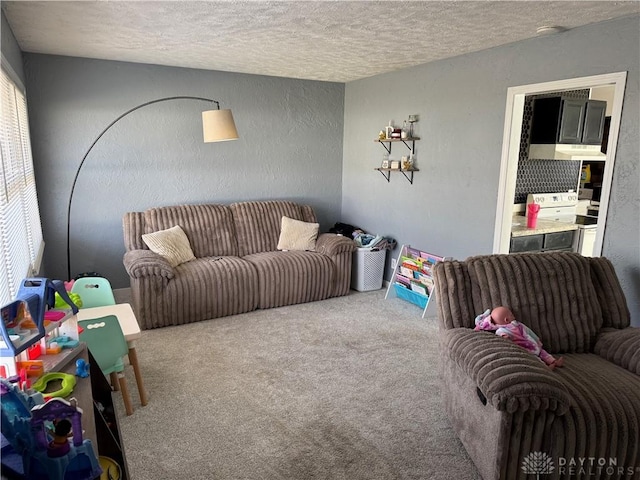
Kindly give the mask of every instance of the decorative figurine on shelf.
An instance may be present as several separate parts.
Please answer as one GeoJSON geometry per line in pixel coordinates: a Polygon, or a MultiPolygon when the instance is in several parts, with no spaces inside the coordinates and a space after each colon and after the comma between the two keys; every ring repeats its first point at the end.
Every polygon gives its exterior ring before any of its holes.
{"type": "Polygon", "coordinates": [[[413,138],[414,136],[414,126],[413,124],[419,120],[419,116],[416,114],[412,115],[409,115],[408,120],[408,121],[410,125],[409,130],[409,138],[413,138]]]}
{"type": "Polygon", "coordinates": [[[385,140],[386,138],[386,136],[385,131],[381,130],[378,135],[378,139],[381,140],[385,140]]]}
{"type": "Polygon", "coordinates": [[[390,139],[392,138],[392,134],[394,130],[394,126],[392,125],[392,121],[390,120],[388,125],[385,128],[385,135],[386,139],[390,139]]]}
{"type": "Polygon", "coordinates": [[[410,137],[409,133],[409,129],[407,125],[407,121],[405,120],[403,123],[403,125],[401,133],[401,137],[402,139],[406,139],[410,137]]]}

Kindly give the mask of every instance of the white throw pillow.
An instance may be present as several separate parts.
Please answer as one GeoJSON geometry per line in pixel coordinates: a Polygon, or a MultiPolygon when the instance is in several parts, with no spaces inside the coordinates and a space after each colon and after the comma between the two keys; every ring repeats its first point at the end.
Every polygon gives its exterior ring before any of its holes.
{"type": "Polygon", "coordinates": [[[281,223],[281,230],[277,250],[304,250],[315,251],[316,241],[318,235],[319,227],[319,223],[310,223],[292,219],[283,215],[281,223]]]}
{"type": "Polygon", "coordinates": [[[142,235],[143,240],[150,250],[162,256],[174,267],[191,260],[196,259],[191,248],[188,238],[179,225],[172,228],[142,235]]]}

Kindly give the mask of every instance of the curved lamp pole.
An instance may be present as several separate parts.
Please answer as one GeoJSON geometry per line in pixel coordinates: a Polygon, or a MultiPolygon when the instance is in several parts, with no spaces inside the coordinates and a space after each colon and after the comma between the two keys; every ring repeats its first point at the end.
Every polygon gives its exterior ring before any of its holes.
{"type": "Polygon", "coordinates": [[[84,155],[77,169],[70,192],[67,213],[67,237],[66,242],[67,264],[67,279],[71,281],[70,238],[70,223],[72,202],[76,184],[79,174],[89,154],[97,143],[108,130],[123,118],[135,111],[147,106],[157,103],[173,100],[193,100],[209,102],[216,104],[216,110],[202,112],[204,143],[234,140],[238,138],[236,127],[230,110],[220,110],[220,106],[218,101],[209,98],[190,96],[172,96],[158,99],[146,102],[130,109],[119,116],[114,120],[98,135],[84,155]]]}

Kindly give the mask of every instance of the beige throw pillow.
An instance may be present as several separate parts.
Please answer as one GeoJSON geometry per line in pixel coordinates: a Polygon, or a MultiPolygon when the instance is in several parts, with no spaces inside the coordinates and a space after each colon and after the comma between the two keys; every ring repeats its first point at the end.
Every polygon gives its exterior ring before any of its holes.
{"type": "Polygon", "coordinates": [[[162,256],[174,267],[191,260],[196,259],[191,248],[188,238],[179,225],[172,228],[142,235],[143,240],[150,250],[162,256]]]}
{"type": "Polygon", "coordinates": [[[319,223],[311,223],[300,221],[283,216],[281,223],[281,231],[277,248],[279,250],[304,250],[315,251],[316,241],[318,235],[319,227],[319,223]]]}

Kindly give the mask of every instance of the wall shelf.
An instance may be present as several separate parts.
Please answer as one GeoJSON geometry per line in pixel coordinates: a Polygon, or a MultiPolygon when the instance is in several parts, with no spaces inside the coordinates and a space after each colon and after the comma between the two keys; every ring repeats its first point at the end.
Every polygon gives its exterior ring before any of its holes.
{"type": "Polygon", "coordinates": [[[403,174],[405,178],[409,181],[410,184],[413,184],[413,173],[420,170],[416,168],[413,168],[409,170],[405,170],[386,168],[375,168],[374,170],[379,171],[385,178],[390,183],[391,172],[399,172],[403,174]]]}
{"type": "Polygon", "coordinates": [[[404,139],[400,138],[382,139],[375,139],[374,142],[379,143],[386,149],[389,154],[391,154],[391,144],[395,142],[401,142],[413,153],[415,149],[415,141],[420,140],[420,137],[413,137],[404,139]],[[411,146],[407,143],[407,142],[411,142],[411,146]],[[385,145],[388,143],[390,145],[385,145]]]}
{"type": "MultiPolygon", "coordinates": [[[[415,152],[415,141],[420,140],[419,136],[418,137],[405,138],[375,139],[374,142],[379,143],[385,148],[389,155],[391,154],[392,143],[401,142],[409,149],[412,154],[415,152]]],[[[420,170],[417,168],[403,169],[378,167],[380,168],[374,168],[381,173],[387,181],[388,183],[390,182],[391,172],[401,172],[410,184],[413,184],[413,173],[420,170]]]]}

